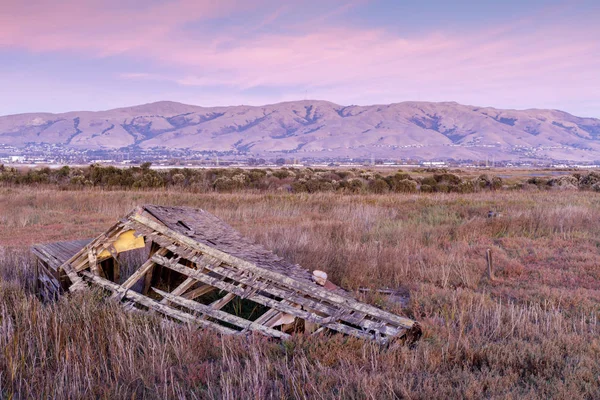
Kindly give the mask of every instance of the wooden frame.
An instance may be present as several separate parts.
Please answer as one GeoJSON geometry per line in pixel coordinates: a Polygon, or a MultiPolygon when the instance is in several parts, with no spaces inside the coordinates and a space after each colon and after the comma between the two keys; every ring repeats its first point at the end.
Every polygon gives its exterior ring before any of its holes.
{"type": "Polygon", "coordinates": [[[59,257],[52,253],[57,245],[37,245],[33,250],[38,258],[39,282],[49,298],[65,291],[76,291],[90,285],[98,286],[112,293],[111,297],[119,301],[126,300],[139,308],[152,310],[172,319],[212,329],[225,334],[240,334],[255,332],[277,338],[289,338],[288,328],[295,327],[298,320],[302,320],[317,332],[327,329],[367,340],[386,343],[392,339],[405,336],[418,337],[421,330],[416,322],[358,301],[341,289],[328,289],[313,282],[311,273],[296,265],[290,264],[263,248],[253,243],[219,219],[203,210],[178,207],[163,207],[148,205],[136,209],[102,235],[86,244],[79,243],[67,245],[71,252],[62,251],[59,257]],[[147,244],[152,246],[145,262],[122,283],[118,284],[119,268],[118,255],[122,252],[140,248],[147,244]],[[233,313],[230,304],[233,300],[251,302],[264,312],[255,319],[233,313]],[[112,258],[112,270],[107,271],[99,264],[112,258]],[[50,262],[56,274],[44,267],[50,262]],[[81,246],[77,252],[72,251],[75,245],[81,246]],[[62,275],[66,283],[57,278],[62,275]]]}

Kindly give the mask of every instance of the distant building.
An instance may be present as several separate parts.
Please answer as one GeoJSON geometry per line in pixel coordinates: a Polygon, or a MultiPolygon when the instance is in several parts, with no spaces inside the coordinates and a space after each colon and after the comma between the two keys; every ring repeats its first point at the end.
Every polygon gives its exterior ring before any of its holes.
{"type": "Polygon", "coordinates": [[[23,156],[9,156],[9,162],[14,163],[21,163],[25,162],[25,157],[23,156]]]}

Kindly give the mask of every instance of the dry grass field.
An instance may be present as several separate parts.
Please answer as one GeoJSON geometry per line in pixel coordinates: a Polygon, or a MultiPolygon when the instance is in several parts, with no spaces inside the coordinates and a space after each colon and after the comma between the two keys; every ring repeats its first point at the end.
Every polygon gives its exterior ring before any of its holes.
{"type": "Polygon", "coordinates": [[[466,194],[364,194],[214,193],[198,194],[164,190],[148,191],[57,190],[17,187],[0,190],[0,398],[181,398],[408,399],[467,398],[600,399],[600,193],[578,191],[489,191],[466,194]],[[135,206],[142,203],[184,205],[205,208],[276,253],[311,270],[327,270],[332,281],[352,291],[362,286],[400,288],[411,294],[406,308],[374,295],[364,300],[418,320],[425,331],[421,340],[411,347],[395,344],[387,348],[341,336],[309,338],[300,336],[282,343],[257,336],[248,338],[221,337],[211,332],[165,322],[154,315],[127,313],[96,291],[66,296],[54,304],[41,304],[32,292],[33,263],[27,246],[39,242],[94,237],[135,206]],[[485,251],[492,248],[497,278],[491,282],[486,275],[485,251]],[[490,209],[502,214],[497,218],[486,218],[490,209]]]}

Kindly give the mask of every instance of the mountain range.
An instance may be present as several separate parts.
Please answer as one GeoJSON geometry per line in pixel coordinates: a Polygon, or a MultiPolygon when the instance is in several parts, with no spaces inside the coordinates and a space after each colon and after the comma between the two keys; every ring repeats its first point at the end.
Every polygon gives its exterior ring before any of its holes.
{"type": "Polygon", "coordinates": [[[300,158],[306,157],[315,158],[359,157],[476,160],[492,158],[499,160],[549,159],[556,160],[591,161],[600,159],[600,119],[577,117],[562,111],[537,109],[509,110],[463,105],[452,102],[407,102],[385,105],[359,106],[344,106],[325,101],[305,100],[258,106],[202,107],[166,101],[99,112],[81,111],[58,114],[36,113],[0,116],[0,145],[23,147],[33,144],[54,144],[77,149],[176,149],[262,156],[288,154],[300,158]]]}

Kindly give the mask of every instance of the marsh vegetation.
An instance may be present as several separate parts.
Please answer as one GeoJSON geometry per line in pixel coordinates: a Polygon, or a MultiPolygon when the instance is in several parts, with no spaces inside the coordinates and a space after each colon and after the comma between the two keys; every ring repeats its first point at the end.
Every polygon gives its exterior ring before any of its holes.
{"type": "Polygon", "coordinates": [[[229,193],[184,191],[175,189],[143,190],[62,189],[54,186],[7,185],[0,190],[0,397],[213,398],[600,398],[600,195],[590,191],[481,191],[474,193],[428,193],[342,194],[334,192],[304,193],[245,191],[229,193]],[[128,313],[96,291],[64,297],[54,304],[41,304],[33,292],[33,261],[27,247],[38,242],[94,237],[135,206],[142,203],[181,205],[205,208],[261,244],[305,268],[326,270],[332,281],[354,292],[360,287],[401,288],[411,295],[406,306],[388,301],[384,295],[362,295],[364,300],[420,321],[425,335],[413,347],[396,345],[387,348],[341,336],[309,338],[301,336],[282,342],[256,336],[247,338],[221,337],[211,332],[165,322],[150,314],[128,313]],[[489,248],[494,252],[496,280],[486,278],[485,252],[489,248]],[[488,219],[489,209],[502,216],[488,219]]]}

